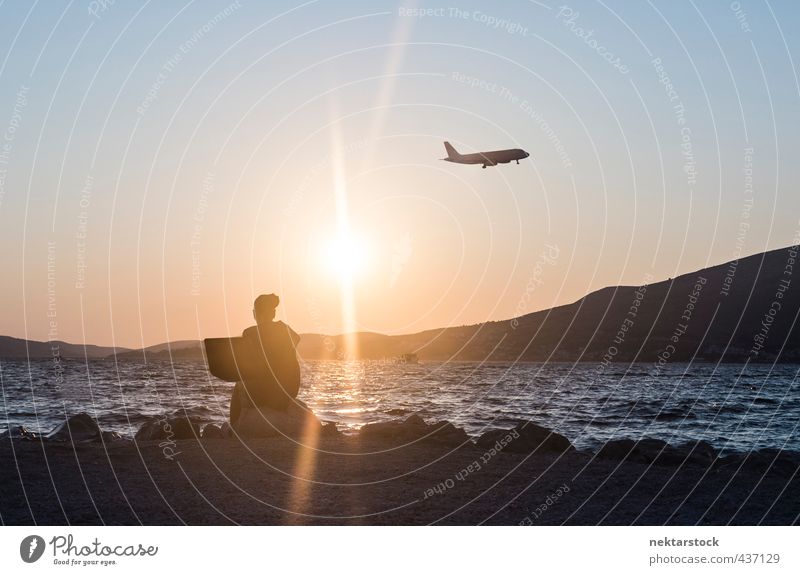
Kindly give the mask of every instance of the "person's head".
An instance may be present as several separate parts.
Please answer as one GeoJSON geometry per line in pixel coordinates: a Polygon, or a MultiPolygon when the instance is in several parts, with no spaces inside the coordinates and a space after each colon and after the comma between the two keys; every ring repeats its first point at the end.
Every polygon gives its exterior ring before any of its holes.
{"type": "Polygon", "coordinates": [[[262,294],[257,297],[254,302],[253,315],[257,323],[260,324],[271,322],[275,316],[275,310],[279,303],[279,297],[274,294],[262,294]]]}

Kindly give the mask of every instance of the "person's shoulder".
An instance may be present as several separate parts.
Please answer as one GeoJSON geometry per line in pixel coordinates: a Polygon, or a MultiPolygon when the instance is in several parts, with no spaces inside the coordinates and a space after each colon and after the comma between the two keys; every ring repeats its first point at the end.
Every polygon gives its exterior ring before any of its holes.
{"type": "Polygon", "coordinates": [[[247,328],[243,331],[242,336],[246,338],[251,337],[257,337],[258,335],[258,326],[254,325],[247,328]]]}
{"type": "Polygon", "coordinates": [[[293,331],[292,329],[289,325],[282,321],[276,321],[275,323],[283,328],[288,330],[293,331]]]}
{"type": "Polygon", "coordinates": [[[286,331],[295,343],[300,340],[300,336],[287,324],[281,321],[276,321],[275,324],[281,329],[286,331]]]}

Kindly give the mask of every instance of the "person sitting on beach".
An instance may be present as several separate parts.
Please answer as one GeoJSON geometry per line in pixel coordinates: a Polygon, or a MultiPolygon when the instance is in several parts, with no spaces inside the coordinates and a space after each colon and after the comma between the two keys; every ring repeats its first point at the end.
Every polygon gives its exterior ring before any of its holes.
{"type": "Polygon", "coordinates": [[[243,335],[252,351],[253,362],[242,374],[243,379],[235,384],[230,407],[230,421],[233,426],[236,422],[243,408],[253,406],[285,411],[298,393],[300,385],[300,371],[295,348],[301,337],[283,322],[274,320],[279,298],[274,294],[261,294],[254,302],[253,315],[257,324],[244,330],[243,335]]]}

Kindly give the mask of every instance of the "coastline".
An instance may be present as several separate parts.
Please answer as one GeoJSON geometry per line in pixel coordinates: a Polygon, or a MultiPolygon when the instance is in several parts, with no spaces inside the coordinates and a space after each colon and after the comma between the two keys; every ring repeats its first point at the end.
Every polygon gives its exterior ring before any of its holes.
{"type": "Polygon", "coordinates": [[[717,457],[713,452],[677,450],[653,440],[611,442],[596,453],[576,450],[558,436],[534,425],[534,434],[513,437],[513,430],[495,430],[473,442],[449,424],[410,423],[377,424],[370,432],[346,436],[334,431],[321,433],[305,446],[284,437],[251,438],[229,437],[164,438],[148,440],[58,441],[0,438],[0,455],[7,464],[0,469],[0,517],[5,525],[135,525],[207,524],[289,525],[300,524],[387,525],[564,525],[791,525],[800,524],[800,457],[792,452],[742,454],[717,457]],[[534,447],[530,438],[543,438],[534,447]],[[415,430],[429,430],[421,436],[415,430]]]}

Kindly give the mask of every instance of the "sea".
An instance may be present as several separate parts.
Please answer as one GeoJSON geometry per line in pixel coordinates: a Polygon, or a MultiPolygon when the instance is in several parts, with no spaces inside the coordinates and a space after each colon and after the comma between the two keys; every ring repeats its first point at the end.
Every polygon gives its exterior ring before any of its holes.
{"type": "MultiPolygon", "coordinates": [[[[651,364],[538,363],[402,363],[375,361],[303,361],[300,396],[322,420],[335,422],[344,433],[353,433],[366,423],[400,419],[416,412],[428,421],[448,420],[474,437],[491,428],[509,428],[521,420],[530,420],[567,436],[577,448],[594,449],[609,439],[655,437],[676,445],[689,440],[705,440],[724,452],[771,448],[800,451],[800,365],[734,364],[699,363],[662,365],[656,371],[651,364]]],[[[21,425],[43,434],[64,421],[66,416],[86,411],[98,420],[101,428],[131,437],[148,419],[185,412],[200,422],[226,422],[233,384],[218,380],[207,372],[204,362],[191,360],[142,362],[112,360],[46,359],[38,360],[0,360],[0,430],[21,425]]]]}

